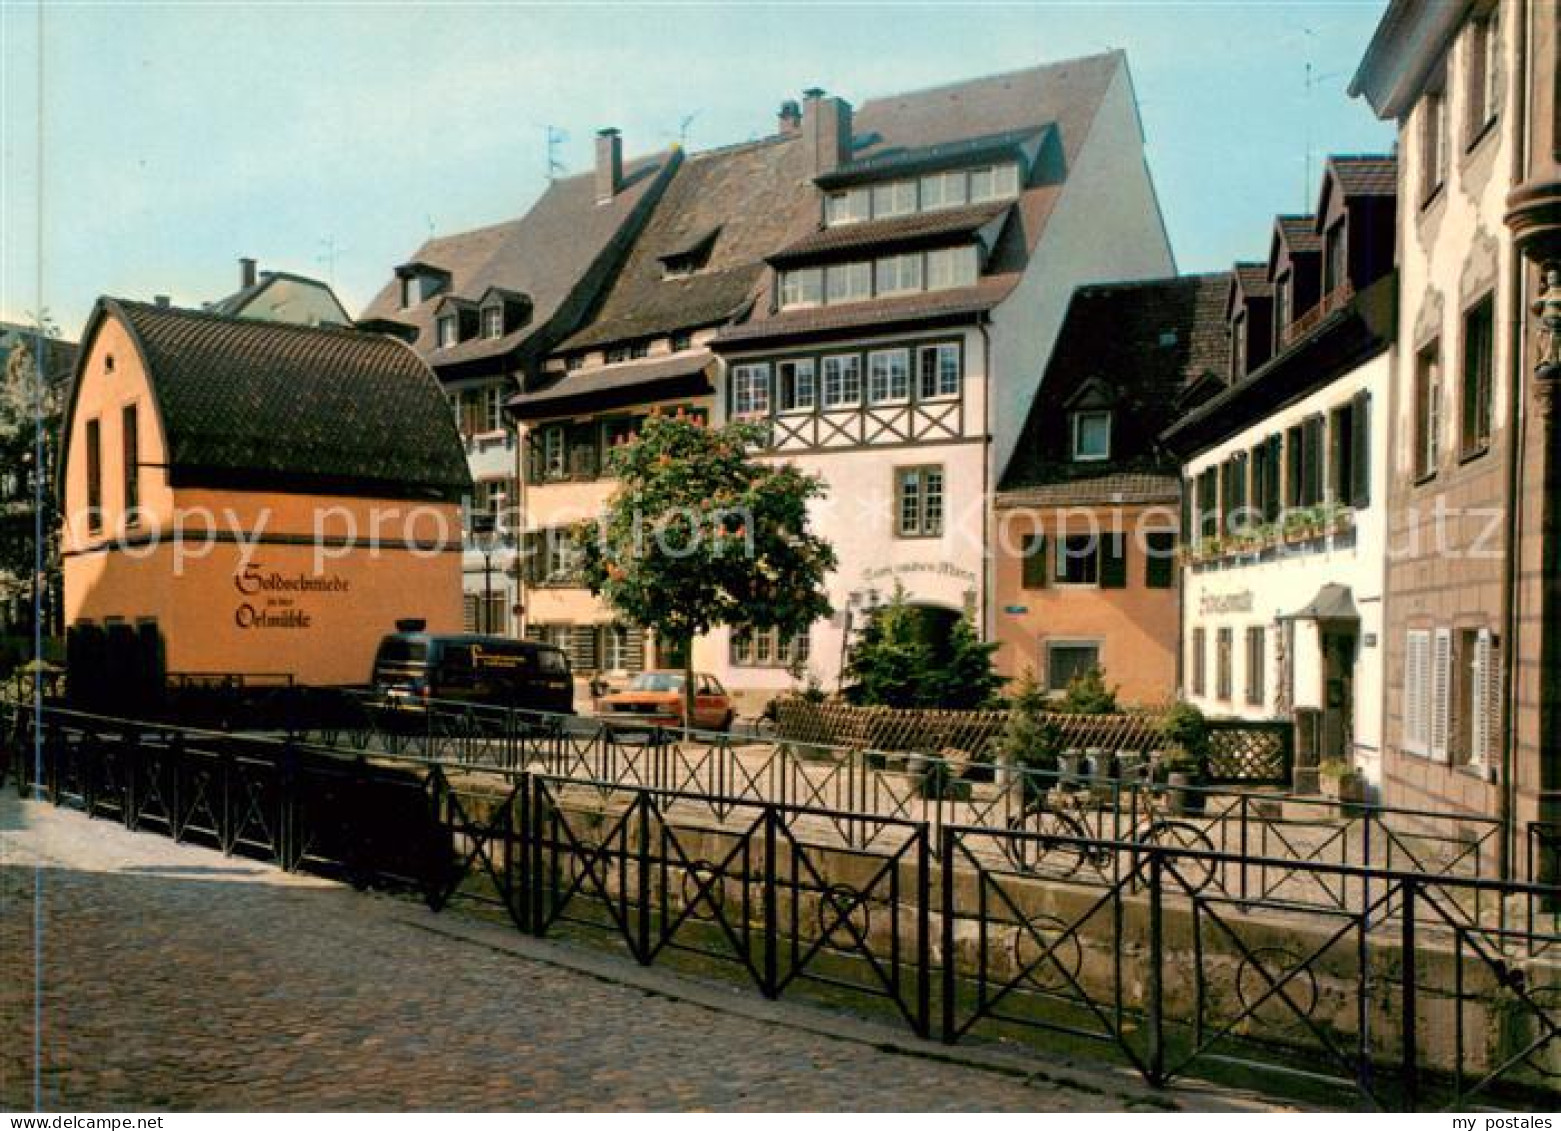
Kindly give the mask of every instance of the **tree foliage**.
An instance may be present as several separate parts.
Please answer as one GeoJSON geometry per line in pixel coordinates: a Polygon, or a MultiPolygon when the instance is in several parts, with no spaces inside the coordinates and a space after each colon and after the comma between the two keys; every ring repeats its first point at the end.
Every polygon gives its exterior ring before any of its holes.
{"type": "Polygon", "coordinates": [[[680,411],[677,415],[652,414],[634,437],[610,451],[606,468],[619,482],[601,518],[581,524],[573,536],[582,556],[583,582],[626,620],[689,654],[692,641],[721,625],[740,633],[774,629],[783,635],[798,635],[832,611],[823,587],[826,577],[837,566],[833,547],[810,530],[809,501],[825,494],[823,482],[787,463],[760,461],[753,454],[765,438],[761,426],[737,421],[715,429],[680,411]]]}
{"type": "Polygon", "coordinates": [[[1117,688],[1107,685],[1103,669],[1095,664],[1075,674],[1070,680],[1059,709],[1067,713],[1093,715],[1118,713],[1117,688]]]}
{"type": "Polygon", "coordinates": [[[853,682],[853,695],[858,703],[906,709],[921,708],[974,709],[990,702],[1003,681],[991,668],[997,644],[981,642],[970,622],[962,617],[954,623],[946,640],[934,643],[925,637],[921,611],[909,604],[903,586],[897,583],[889,602],[872,612],[850,648],[846,674],[853,682]]]}
{"type": "MultiPolygon", "coordinates": [[[[30,334],[7,353],[0,383],[0,497],[0,507],[5,507],[6,536],[0,538],[0,602],[33,597],[38,559],[34,524],[36,476],[43,475],[44,530],[43,569],[45,576],[57,580],[59,567],[55,510],[47,479],[53,467],[58,435],[57,420],[61,410],[61,385],[55,380],[38,381],[36,360],[37,342],[30,334]],[[40,418],[43,422],[41,461],[38,448],[40,418]]],[[[41,333],[47,338],[57,337],[57,330],[45,320],[41,333]]]]}

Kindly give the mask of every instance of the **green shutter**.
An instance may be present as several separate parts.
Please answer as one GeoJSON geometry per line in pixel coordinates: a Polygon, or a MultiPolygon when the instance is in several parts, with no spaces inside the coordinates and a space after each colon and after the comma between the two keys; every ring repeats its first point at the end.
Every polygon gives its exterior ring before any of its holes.
{"type": "Polygon", "coordinates": [[[1037,589],[1046,588],[1048,560],[1046,554],[1046,536],[1042,532],[1025,536],[1023,542],[1022,589],[1037,589]]]}
{"type": "Polygon", "coordinates": [[[1121,589],[1127,586],[1127,552],[1125,535],[1118,533],[1104,535],[1100,571],[1100,587],[1107,589],[1121,589]]]}
{"type": "Polygon", "coordinates": [[[1175,572],[1174,554],[1176,539],[1174,533],[1166,532],[1151,532],[1146,535],[1145,576],[1145,587],[1155,589],[1173,588],[1175,572]]]}
{"type": "Polygon", "coordinates": [[[1352,464],[1353,482],[1350,486],[1350,504],[1358,509],[1367,507],[1370,503],[1371,454],[1370,424],[1371,397],[1369,392],[1361,392],[1355,397],[1352,419],[1352,439],[1353,455],[1352,464]]]}

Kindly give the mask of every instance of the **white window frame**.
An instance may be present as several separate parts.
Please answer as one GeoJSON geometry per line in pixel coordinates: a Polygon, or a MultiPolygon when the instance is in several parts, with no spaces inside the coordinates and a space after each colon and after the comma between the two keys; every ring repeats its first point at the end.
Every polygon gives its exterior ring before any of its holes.
{"type": "Polygon", "coordinates": [[[918,351],[917,384],[919,399],[924,402],[950,400],[958,397],[963,376],[962,369],[962,348],[956,341],[919,347],[918,351]],[[953,359],[953,375],[951,384],[947,379],[948,375],[943,363],[951,355],[953,359]],[[933,382],[929,391],[927,364],[929,358],[933,359],[933,382]]]}
{"type": "Polygon", "coordinates": [[[543,450],[543,481],[553,481],[565,478],[568,470],[567,457],[566,429],[564,425],[552,424],[544,427],[542,436],[543,450]]]}
{"type": "Polygon", "coordinates": [[[1113,415],[1110,409],[1091,409],[1072,412],[1070,416],[1070,449],[1073,462],[1100,462],[1107,461],[1111,458],[1113,415]],[[1083,430],[1087,418],[1103,417],[1105,422],[1105,451],[1098,454],[1085,453],[1082,448],[1083,430]]]}
{"type": "Polygon", "coordinates": [[[734,366],[732,372],[732,413],[734,417],[754,417],[768,415],[771,403],[770,365],[766,363],[745,363],[734,366]]]}
{"type": "Polygon", "coordinates": [[[979,278],[979,264],[974,245],[967,244],[951,248],[935,249],[927,253],[923,277],[923,288],[928,291],[948,290],[973,285],[979,278]],[[941,280],[935,278],[941,264],[947,268],[947,277],[941,280]]]}
{"type": "Polygon", "coordinates": [[[919,210],[917,181],[901,179],[872,186],[872,212],[874,220],[913,214],[919,210]],[[880,205],[885,199],[888,203],[887,208],[880,205]]]}
{"type": "Polygon", "coordinates": [[[503,336],[504,316],[503,306],[491,305],[481,311],[483,337],[489,339],[495,339],[503,336]]]}
{"type": "Polygon", "coordinates": [[[894,520],[896,536],[902,538],[930,538],[943,536],[946,511],[946,474],[942,465],[917,465],[896,468],[894,474],[894,520]]]}
{"type": "Polygon", "coordinates": [[[825,198],[825,222],[827,227],[863,222],[872,217],[872,191],[866,185],[830,192],[825,198]]]}
{"type": "Polygon", "coordinates": [[[924,280],[923,259],[921,253],[907,253],[878,259],[874,264],[874,287],[876,295],[883,296],[921,292],[924,280]]]}
{"type": "Polygon", "coordinates": [[[791,269],[782,274],[781,308],[793,308],[817,306],[822,304],[824,297],[824,273],[821,267],[791,269]],[[812,281],[812,287],[805,285],[808,280],[812,281]],[[809,290],[813,294],[809,298],[809,290]]]}
{"type": "Polygon", "coordinates": [[[830,305],[868,301],[873,296],[874,268],[872,261],[852,261],[826,266],[824,276],[824,302],[830,305]],[[837,289],[839,281],[844,281],[837,289]]]}
{"type": "Polygon", "coordinates": [[[442,349],[451,347],[459,343],[459,317],[453,313],[440,316],[436,321],[437,346],[442,349]]]}
{"type": "Polygon", "coordinates": [[[780,360],[776,364],[776,411],[783,414],[806,413],[814,411],[818,403],[817,366],[813,357],[780,360]],[[787,366],[792,370],[789,380],[786,374],[787,366]]]}
{"type": "Polygon", "coordinates": [[[867,394],[868,403],[874,405],[907,404],[910,393],[910,364],[909,351],[906,347],[869,351],[867,366],[868,371],[867,394]],[[897,357],[899,361],[898,382],[896,382],[892,363],[897,357]],[[885,367],[880,371],[880,362],[885,367]]]}
{"type": "Polygon", "coordinates": [[[822,405],[824,409],[860,407],[862,401],[863,386],[861,356],[857,354],[826,355],[822,360],[822,405]],[[837,379],[832,382],[831,368],[837,369],[837,379]],[[834,396],[831,392],[832,385],[839,390],[834,396]],[[845,395],[849,387],[852,395],[845,395]]]}

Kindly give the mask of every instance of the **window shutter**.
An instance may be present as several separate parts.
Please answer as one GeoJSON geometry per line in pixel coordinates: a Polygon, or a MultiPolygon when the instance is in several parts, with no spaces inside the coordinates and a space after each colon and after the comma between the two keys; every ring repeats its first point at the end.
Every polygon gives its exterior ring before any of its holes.
{"type": "Polygon", "coordinates": [[[1264,501],[1265,520],[1271,522],[1276,521],[1280,515],[1282,494],[1281,483],[1281,472],[1283,461],[1283,442],[1281,436],[1277,433],[1270,436],[1267,442],[1269,452],[1268,456],[1267,495],[1264,501]]]}
{"type": "Polygon", "coordinates": [[[1145,587],[1153,589],[1174,588],[1176,565],[1174,555],[1176,541],[1175,534],[1168,532],[1151,532],[1146,535],[1147,552],[1145,556],[1145,587]]]}
{"type": "Polygon", "coordinates": [[[1430,755],[1434,761],[1449,762],[1449,743],[1451,711],[1452,638],[1450,629],[1437,629],[1435,633],[1430,692],[1430,755]]]}
{"type": "Polygon", "coordinates": [[[468,592],[463,594],[463,630],[468,633],[474,633],[478,631],[481,595],[476,593],[468,592]]]}
{"type": "Polygon", "coordinates": [[[1021,586],[1025,589],[1037,589],[1046,588],[1047,582],[1048,560],[1046,554],[1046,534],[1027,534],[1023,541],[1023,553],[1021,586]]]}
{"type": "Polygon", "coordinates": [[[1471,730],[1472,748],[1470,755],[1471,762],[1483,766],[1490,765],[1495,755],[1501,707],[1500,696],[1500,660],[1495,637],[1489,629],[1480,629],[1477,635],[1473,662],[1471,708],[1473,715],[1471,730]]]}
{"type": "Polygon", "coordinates": [[[540,584],[545,578],[546,567],[544,542],[545,532],[539,531],[529,531],[522,536],[522,551],[521,574],[523,579],[527,584],[534,585],[540,584]]]}
{"type": "Polygon", "coordinates": [[[640,626],[626,626],[625,634],[624,665],[626,670],[632,673],[641,672],[645,666],[645,632],[640,626]]]}
{"type": "Polygon", "coordinates": [[[532,430],[527,433],[525,440],[525,458],[524,463],[526,480],[532,483],[541,482],[544,477],[542,448],[541,437],[542,433],[538,430],[532,430]]]}
{"type": "Polygon", "coordinates": [[[1100,573],[1100,587],[1108,589],[1118,589],[1125,588],[1127,579],[1126,541],[1124,534],[1109,534],[1104,537],[1100,573]]]}
{"type": "Polygon", "coordinates": [[[1314,506],[1321,501],[1323,494],[1323,467],[1322,462],[1324,433],[1325,429],[1323,417],[1315,416],[1306,421],[1303,433],[1303,439],[1305,450],[1305,504],[1314,506]]]}
{"type": "Polygon", "coordinates": [[[1406,752],[1422,755],[1427,754],[1427,717],[1426,688],[1428,673],[1427,657],[1428,633],[1412,630],[1407,634],[1403,681],[1403,695],[1402,742],[1406,752]]]}
{"type": "Polygon", "coordinates": [[[572,667],[575,671],[594,671],[597,667],[597,633],[594,625],[576,624],[571,629],[569,653],[572,667]]]}
{"type": "Polygon", "coordinates": [[[1362,392],[1356,396],[1352,416],[1352,446],[1353,450],[1352,469],[1354,482],[1349,487],[1349,500],[1351,505],[1358,509],[1366,508],[1370,503],[1371,460],[1370,441],[1370,423],[1371,397],[1369,392],[1362,392]]]}
{"type": "Polygon", "coordinates": [[[539,624],[529,624],[526,629],[524,635],[526,640],[539,643],[544,642],[546,638],[544,630],[539,624]]]}
{"type": "Polygon", "coordinates": [[[1346,416],[1353,416],[1342,409],[1336,409],[1329,419],[1327,431],[1327,478],[1325,496],[1329,499],[1340,502],[1347,502],[1351,492],[1351,485],[1342,481],[1347,470],[1346,456],[1347,446],[1353,444],[1353,424],[1349,426],[1348,435],[1343,424],[1346,416]]]}

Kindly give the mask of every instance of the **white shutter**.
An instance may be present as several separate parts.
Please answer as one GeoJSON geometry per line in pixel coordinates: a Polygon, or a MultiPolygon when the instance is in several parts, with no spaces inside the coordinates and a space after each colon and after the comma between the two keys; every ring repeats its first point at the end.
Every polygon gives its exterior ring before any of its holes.
{"type": "Polygon", "coordinates": [[[1488,766],[1494,758],[1499,731],[1500,709],[1500,660],[1495,637],[1488,628],[1479,630],[1476,640],[1472,675],[1471,700],[1472,719],[1471,736],[1472,741],[1471,762],[1480,766],[1488,766]]]}
{"type": "Polygon", "coordinates": [[[1451,713],[1452,637],[1450,629],[1437,629],[1435,633],[1430,694],[1431,717],[1430,734],[1430,754],[1432,759],[1439,762],[1448,762],[1451,713]]]}
{"type": "Polygon", "coordinates": [[[1426,686],[1429,673],[1428,658],[1429,636],[1425,631],[1408,631],[1404,669],[1402,708],[1403,745],[1406,752],[1422,755],[1427,754],[1427,715],[1426,686]]]}

